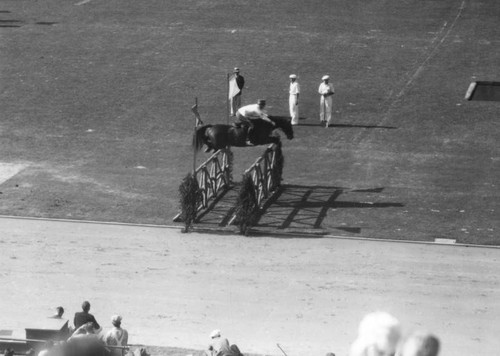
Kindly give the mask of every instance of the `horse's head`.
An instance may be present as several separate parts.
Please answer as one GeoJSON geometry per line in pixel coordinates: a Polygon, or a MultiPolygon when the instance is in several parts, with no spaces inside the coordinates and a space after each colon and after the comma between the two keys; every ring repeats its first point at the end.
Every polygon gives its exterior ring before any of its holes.
{"type": "Polygon", "coordinates": [[[278,116],[270,116],[270,119],[276,124],[276,128],[280,128],[285,134],[288,140],[289,139],[290,140],[294,138],[293,129],[291,122],[291,121],[288,117],[278,116]]]}

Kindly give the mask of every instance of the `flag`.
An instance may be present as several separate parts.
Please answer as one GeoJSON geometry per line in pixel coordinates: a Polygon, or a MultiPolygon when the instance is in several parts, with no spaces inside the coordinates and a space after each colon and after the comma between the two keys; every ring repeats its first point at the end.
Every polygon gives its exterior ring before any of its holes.
{"type": "Polygon", "coordinates": [[[229,77],[229,89],[228,98],[231,99],[240,92],[240,90],[237,84],[236,79],[236,74],[235,76],[234,74],[229,77]]]}
{"type": "Polygon", "coordinates": [[[194,114],[196,119],[196,126],[204,125],[201,119],[201,117],[198,110],[198,105],[196,104],[192,106],[191,110],[194,114]]]}

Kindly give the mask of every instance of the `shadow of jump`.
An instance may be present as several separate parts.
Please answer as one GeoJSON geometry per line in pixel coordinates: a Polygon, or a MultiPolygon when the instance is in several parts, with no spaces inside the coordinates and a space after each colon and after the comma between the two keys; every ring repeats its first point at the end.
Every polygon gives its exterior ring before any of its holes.
{"type": "MultiPolygon", "coordinates": [[[[330,209],[351,209],[380,208],[397,208],[404,207],[404,204],[391,202],[377,202],[347,201],[339,200],[344,192],[373,194],[380,193],[385,189],[381,187],[366,189],[351,189],[342,187],[326,186],[283,185],[271,200],[266,203],[264,207],[255,228],[271,228],[279,230],[289,229],[315,231],[322,229],[322,224],[330,209]]],[[[361,228],[355,227],[342,226],[335,228],[352,233],[361,233],[361,228]]]]}

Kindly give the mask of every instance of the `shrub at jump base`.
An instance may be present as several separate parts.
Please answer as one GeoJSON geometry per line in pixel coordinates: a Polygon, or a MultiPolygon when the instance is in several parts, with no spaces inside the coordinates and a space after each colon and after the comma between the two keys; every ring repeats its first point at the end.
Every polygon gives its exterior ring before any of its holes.
{"type": "Polygon", "coordinates": [[[201,191],[199,187],[198,182],[194,174],[189,173],[183,180],[179,188],[181,213],[181,218],[185,225],[184,232],[188,232],[196,218],[198,207],[202,200],[202,196],[201,191]]]}
{"type": "Polygon", "coordinates": [[[241,234],[247,235],[250,228],[255,222],[258,215],[259,209],[255,192],[254,184],[250,175],[245,173],[243,176],[242,185],[237,199],[236,206],[236,220],[238,224],[241,234]]]}

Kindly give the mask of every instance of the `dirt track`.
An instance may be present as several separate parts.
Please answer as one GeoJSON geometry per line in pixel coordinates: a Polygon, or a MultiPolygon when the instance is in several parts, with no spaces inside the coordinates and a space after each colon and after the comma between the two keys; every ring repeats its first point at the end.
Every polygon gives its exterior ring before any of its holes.
{"type": "Polygon", "coordinates": [[[379,242],[328,238],[315,239],[255,238],[193,234],[183,235],[177,229],[132,226],[11,219],[1,218],[0,222],[2,258],[0,268],[2,329],[22,329],[32,320],[50,315],[54,306],[63,305],[71,317],[85,298],[91,301],[93,314],[106,327],[111,314],[121,313],[132,343],[139,343],[196,348],[203,348],[212,329],[219,328],[245,352],[280,354],[275,343],[280,343],[291,356],[303,354],[319,355],[332,351],[345,356],[350,343],[354,338],[358,322],[365,313],[379,309],[391,312],[402,321],[405,332],[420,327],[436,332],[443,342],[442,355],[494,355],[499,348],[500,318],[500,249],[492,249],[425,244],[379,242]]]}

